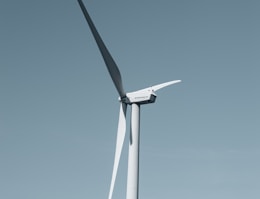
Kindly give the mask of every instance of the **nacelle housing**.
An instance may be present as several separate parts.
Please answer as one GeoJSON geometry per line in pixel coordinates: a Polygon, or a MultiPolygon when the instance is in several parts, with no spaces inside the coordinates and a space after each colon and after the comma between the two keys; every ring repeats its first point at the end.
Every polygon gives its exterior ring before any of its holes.
{"type": "Polygon", "coordinates": [[[152,87],[140,90],[133,92],[132,92],[126,94],[126,99],[122,100],[123,101],[128,104],[132,104],[134,103],[139,104],[143,104],[154,103],[156,98],[156,94],[154,93],[152,87]]]}

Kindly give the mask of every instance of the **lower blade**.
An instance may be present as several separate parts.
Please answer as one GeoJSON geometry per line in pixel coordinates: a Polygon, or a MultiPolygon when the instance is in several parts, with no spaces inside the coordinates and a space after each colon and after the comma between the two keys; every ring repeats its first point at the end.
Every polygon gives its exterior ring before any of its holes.
{"type": "Polygon", "coordinates": [[[109,195],[109,199],[113,198],[112,197],[113,192],[116,178],[117,173],[120,159],[123,146],[125,136],[126,132],[126,110],[127,106],[126,104],[121,102],[120,104],[119,119],[118,126],[117,137],[116,146],[114,163],[112,176],[110,188],[109,195]]]}

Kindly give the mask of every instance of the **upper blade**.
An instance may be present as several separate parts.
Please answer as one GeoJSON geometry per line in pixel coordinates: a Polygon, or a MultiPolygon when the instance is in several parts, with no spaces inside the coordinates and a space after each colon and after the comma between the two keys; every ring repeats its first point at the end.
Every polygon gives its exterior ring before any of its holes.
{"type": "Polygon", "coordinates": [[[116,147],[115,154],[113,170],[111,182],[109,194],[109,199],[113,198],[112,197],[116,177],[119,164],[121,154],[123,146],[125,136],[126,132],[126,110],[127,106],[126,104],[121,102],[120,105],[119,118],[117,136],[116,147]]]}
{"type": "Polygon", "coordinates": [[[83,0],[78,0],[78,2],[85,17],[93,35],[95,39],[101,53],[106,65],[111,77],[118,92],[121,98],[124,97],[125,97],[125,90],[124,92],[122,81],[120,72],[116,64],[105,45],[97,30],[84,5],[82,1],[83,0]]]}

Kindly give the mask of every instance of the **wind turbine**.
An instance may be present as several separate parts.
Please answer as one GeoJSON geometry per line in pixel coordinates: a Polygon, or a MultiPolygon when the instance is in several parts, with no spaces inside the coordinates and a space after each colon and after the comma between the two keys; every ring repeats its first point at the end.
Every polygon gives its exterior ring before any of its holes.
{"type": "Polygon", "coordinates": [[[163,88],[167,86],[181,82],[181,80],[177,80],[171,81],[150,87],[136,91],[127,93],[124,91],[120,72],[116,64],[105,45],[100,36],[82,1],[83,0],[77,0],[94,37],[105,63],[111,77],[120,97],[119,98],[120,103],[119,120],[118,125],[116,147],[115,154],[114,163],[111,182],[109,194],[109,199],[111,199],[113,192],[120,158],[125,136],[126,130],[126,115],[127,105],[132,105],[131,120],[131,129],[129,142],[128,163],[127,188],[126,199],[138,199],[139,165],[139,144],[140,122],[140,106],[144,104],[154,103],[156,98],[155,90],[156,91],[163,88]]]}

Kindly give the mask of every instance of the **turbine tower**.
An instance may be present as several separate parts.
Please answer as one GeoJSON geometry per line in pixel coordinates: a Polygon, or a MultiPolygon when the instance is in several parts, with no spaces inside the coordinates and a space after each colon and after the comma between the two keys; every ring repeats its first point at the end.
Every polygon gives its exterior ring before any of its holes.
{"type": "Polygon", "coordinates": [[[117,172],[126,131],[126,115],[127,105],[132,105],[131,120],[131,129],[129,142],[128,163],[127,188],[126,199],[138,199],[139,165],[139,144],[140,122],[140,106],[145,104],[154,103],[156,98],[156,91],[170,85],[175,84],[181,82],[181,80],[177,80],[171,81],[150,87],[136,91],[126,93],[123,88],[122,80],[120,72],[115,62],[110,54],[98,32],[83,3],[82,0],[77,0],[93,35],[103,58],[109,73],[116,88],[119,94],[120,107],[119,114],[119,120],[118,125],[116,147],[115,154],[114,163],[111,182],[109,194],[108,198],[111,199],[113,193],[117,172]]]}

